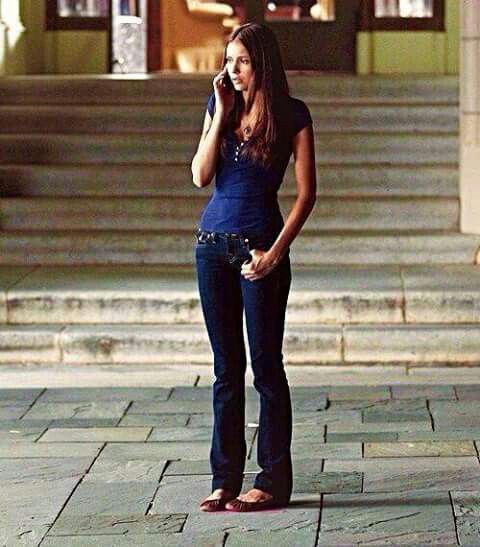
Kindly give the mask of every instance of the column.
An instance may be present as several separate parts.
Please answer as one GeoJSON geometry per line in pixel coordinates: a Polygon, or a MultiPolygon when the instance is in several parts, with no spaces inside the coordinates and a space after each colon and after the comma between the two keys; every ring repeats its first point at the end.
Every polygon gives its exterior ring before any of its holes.
{"type": "Polygon", "coordinates": [[[24,38],[25,28],[21,20],[20,13],[20,0],[0,0],[0,74],[24,74],[26,70],[26,50],[24,38]]]}
{"type": "Polygon", "coordinates": [[[469,233],[480,234],[480,2],[476,0],[461,0],[460,73],[460,205],[461,209],[460,220],[460,228],[462,233],[469,233]]]}
{"type": "Polygon", "coordinates": [[[2,8],[2,1],[0,0],[0,75],[4,75],[6,71],[7,42],[7,25],[3,19],[2,8]]]}

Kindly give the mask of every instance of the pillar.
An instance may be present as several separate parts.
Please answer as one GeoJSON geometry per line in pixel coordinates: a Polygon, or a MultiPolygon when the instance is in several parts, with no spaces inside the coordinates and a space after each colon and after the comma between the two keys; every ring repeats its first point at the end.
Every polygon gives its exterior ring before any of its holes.
{"type": "Polygon", "coordinates": [[[460,211],[460,230],[464,233],[480,234],[480,2],[476,0],[461,0],[460,55],[460,211]]]}

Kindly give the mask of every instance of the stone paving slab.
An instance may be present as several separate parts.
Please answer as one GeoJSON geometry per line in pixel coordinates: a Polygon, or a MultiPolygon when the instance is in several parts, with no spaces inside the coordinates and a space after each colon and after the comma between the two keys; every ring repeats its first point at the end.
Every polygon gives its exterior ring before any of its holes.
{"type": "Polygon", "coordinates": [[[387,493],[337,494],[328,494],[323,497],[322,518],[318,541],[318,545],[356,544],[369,542],[375,544],[383,541],[389,543],[399,538],[402,544],[416,544],[424,542],[438,545],[447,542],[456,542],[455,525],[447,492],[436,492],[420,493],[416,492],[400,493],[389,492],[387,493]]]}
{"type": "MultiPolygon", "coordinates": [[[[207,401],[212,402],[213,392],[213,388],[210,386],[199,386],[195,387],[187,386],[178,386],[174,387],[168,401],[207,401]]],[[[258,395],[255,389],[248,385],[245,390],[245,395],[246,399],[256,399],[258,395]]]]}
{"type": "Polygon", "coordinates": [[[116,427],[119,422],[119,418],[80,418],[72,417],[70,418],[60,418],[51,420],[49,426],[51,428],[63,428],[61,429],[72,428],[76,429],[79,428],[93,428],[116,427]]]}
{"type": "Polygon", "coordinates": [[[36,481],[53,481],[71,478],[80,480],[87,471],[91,464],[93,459],[92,457],[77,457],[73,456],[69,458],[26,458],[22,459],[14,458],[4,458],[0,459],[0,480],[2,484],[11,481],[18,484],[23,483],[30,483],[36,481]]]}
{"type": "MultiPolygon", "coordinates": [[[[293,458],[298,457],[304,457],[305,454],[309,454],[312,457],[320,459],[334,458],[335,459],[345,458],[349,459],[362,457],[362,442],[352,443],[345,442],[343,443],[336,443],[332,442],[328,443],[321,441],[317,443],[313,440],[310,442],[293,442],[291,446],[291,453],[293,458]]],[[[252,449],[253,454],[257,449],[257,442],[255,438],[252,449]]]]}
{"type": "Polygon", "coordinates": [[[292,407],[294,412],[299,411],[297,412],[319,411],[326,410],[328,403],[326,394],[322,393],[317,395],[299,394],[296,398],[292,398],[292,407]]]}
{"type": "Polygon", "coordinates": [[[479,488],[480,480],[480,466],[477,458],[472,456],[447,457],[439,458],[418,456],[414,458],[405,457],[391,458],[378,458],[347,460],[335,459],[325,460],[324,471],[355,471],[364,473],[363,492],[393,492],[415,490],[445,491],[452,489],[475,490],[479,488]]]}
{"type": "Polygon", "coordinates": [[[391,411],[398,412],[416,412],[425,410],[427,407],[425,398],[415,398],[417,399],[376,400],[372,399],[368,400],[352,400],[330,401],[329,410],[359,410],[371,412],[373,413],[378,411],[383,412],[387,412],[391,411]]]}
{"type": "Polygon", "coordinates": [[[169,401],[155,402],[147,401],[134,401],[128,410],[128,415],[135,414],[167,414],[171,413],[176,414],[184,414],[205,413],[207,414],[212,412],[212,402],[209,400],[173,400],[169,401]]]}
{"type": "Polygon", "coordinates": [[[480,428],[480,406],[476,400],[463,400],[461,401],[450,401],[446,402],[442,405],[437,401],[432,401],[429,406],[433,418],[435,430],[440,430],[453,429],[460,427],[480,428]]]}
{"type": "Polygon", "coordinates": [[[32,408],[25,413],[24,417],[28,419],[43,419],[76,418],[120,418],[128,407],[131,402],[124,400],[122,401],[114,401],[100,402],[88,401],[48,403],[36,402],[32,408]]]}
{"type": "MultiPolygon", "coordinates": [[[[445,491],[456,488],[461,488],[466,490],[471,489],[477,490],[480,486],[480,471],[471,469],[463,470],[454,469],[427,471],[417,471],[411,468],[411,471],[385,471],[383,474],[370,472],[365,473],[364,488],[364,492],[409,491],[419,490],[428,491],[445,491]]],[[[414,467],[410,463],[410,468],[414,467]]]]}
{"type": "Polygon", "coordinates": [[[91,467],[88,472],[84,477],[83,482],[130,482],[134,481],[143,482],[148,482],[159,481],[167,465],[167,460],[156,461],[148,460],[126,460],[104,459],[98,458],[91,467]]]}
{"type": "MultiPolygon", "coordinates": [[[[336,386],[327,386],[323,388],[328,395],[328,399],[331,401],[346,401],[359,400],[363,401],[374,400],[387,400],[391,399],[391,394],[388,386],[347,386],[338,385],[336,386]]],[[[293,388],[293,393],[295,393],[295,389],[301,389],[299,388],[293,388]]]]}
{"type": "Polygon", "coordinates": [[[173,442],[167,441],[165,442],[139,443],[116,443],[108,444],[102,452],[100,456],[101,459],[151,459],[174,459],[195,460],[208,458],[210,450],[210,441],[196,441],[192,442],[184,441],[173,442]]]}
{"type": "Polygon", "coordinates": [[[8,522],[3,522],[0,531],[0,545],[7,547],[34,546],[40,545],[40,543],[50,528],[50,521],[48,518],[42,519],[31,515],[27,526],[24,522],[16,522],[12,521],[8,522]]]}
{"type": "Polygon", "coordinates": [[[32,403],[34,401],[39,397],[44,390],[40,388],[2,388],[0,391],[0,402],[9,401],[32,403]]]}
{"type": "Polygon", "coordinates": [[[3,532],[8,538],[7,546],[14,545],[22,545],[21,541],[24,535],[28,545],[34,545],[33,541],[42,537],[47,532],[48,528],[62,509],[64,502],[72,492],[79,481],[78,477],[70,477],[53,480],[34,480],[26,482],[18,482],[14,480],[5,481],[1,485],[0,508],[0,539],[3,532]]]}
{"type": "Polygon", "coordinates": [[[44,403],[54,402],[115,401],[136,401],[140,400],[159,401],[164,401],[168,399],[172,390],[171,388],[155,387],[139,387],[135,388],[129,387],[117,387],[113,389],[106,387],[79,387],[74,389],[68,388],[49,388],[44,391],[37,401],[44,403]]]}
{"type": "Polygon", "coordinates": [[[396,441],[398,437],[396,432],[370,432],[348,433],[327,433],[327,443],[354,443],[379,442],[381,443],[391,441],[396,441]]]}
{"type": "MultiPolygon", "coordinates": [[[[457,545],[457,534],[462,544],[480,545],[480,417],[477,394],[480,382],[462,385],[450,375],[450,383],[365,385],[365,398],[359,385],[300,385],[291,390],[294,409],[292,455],[294,476],[292,503],[286,508],[253,514],[205,514],[197,506],[210,490],[212,479],[209,458],[212,415],[211,408],[199,413],[191,412],[211,404],[211,387],[173,386],[162,391],[125,387],[116,394],[114,388],[82,391],[78,389],[53,391],[24,387],[6,394],[2,387],[0,410],[24,409],[23,418],[0,420],[0,538],[7,546],[28,545],[101,545],[157,545],[227,545],[243,544],[314,545],[320,523],[319,545],[457,545]],[[149,413],[167,405],[172,405],[167,413],[149,413]],[[38,408],[40,413],[35,420],[27,416],[38,408]],[[133,405],[145,412],[128,414],[133,405]],[[186,413],[169,411],[175,404],[186,413]]],[[[255,427],[246,427],[245,435],[252,449],[246,463],[242,491],[251,487],[259,470],[256,460],[255,427]]],[[[251,387],[246,396],[252,421],[258,394],[251,387]]]]}
{"type": "Polygon", "coordinates": [[[293,411],[293,425],[322,424],[331,424],[349,422],[361,424],[362,422],[362,413],[358,410],[335,410],[329,409],[320,412],[304,411],[293,411]]]}
{"type": "Polygon", "coordinates": [[[284,530],[279,530],[264,532],[249,531],[247,532],[229,532],[226,539],[225,547],[257,547],[261,545],[265,547],[290,547],[294,546],[303,547],[315,547],[316,539],[316,532],[310,529],[304,530],[293,530],[288,529],[284,530]]]}
{"type": "MultiPolygon", "coordinates": [[[[292,457],[304,456],[305,454],[309,454],[313,457],[321,459],[338,458],[346,458],[348,459],[357,457],[362,458],[362,443],[316,443],[318,444],[303,442],[298,443],[292,443],[292,457]]],[[[256,443],[254,443],[254,451],[256,448],[256,443]]]]}
{"type": "Polygon", "coordinates": [[[457,428],[453,430],[427,431],[416,431],[400,432],[396,434],[399,441],[433,440],[471,440],[480,439],[480,428],[457,428]]]}
{"type": "MultiPolygon", "coordinates": [[[[383,469],[390,472],[396,469],[400,470],[402,469],[407,470],[412,468],[412,459],[407,457],[401,457],[394,459],[389,458],[365,459],[351,459],[325,460],[325,470],[334,471],[349,471],[354,470],[369,471],[369,472],[383,469]]],[[[449,469],[480,470],[479,460],[475,457],[469,456],[461,456],[457,457],[434,458],[430,457],[415,457],[413,461],[415,464],[415,470],[433,470],[444,471],[449,469]]]]}
{"type": "Polygon", "coordinates": [[[364,443],[364,458],[389,457],[428,456],[444,457],[447,456],[476,456],[476,452],[473,441],[412,441],[410,442],[386,442],[378,443],[368,442],[364,443]]]}
{"type": "Polygon", "coordinates": [[[456,519],[457,524],[458,536],[460,541],[460,545],[475,547],[479,545],[480,531],[480,519],[473,517],[469,517],[461,516],[456,519]]]}
{"type": "Polygon", "coordinates": [[[352,433],[356,432],[361,433],[388,432],[432,432],[432,426],[430,418],[429,420],[422,422],[371,422],[359,424],[344,422],[335,423],[327,425],[327,435],[331,433],[352,433]]]}
{"type": "Polygon", "coordinates": [[[117,425],[120,427],[139,426],[148,426],[166,428],[174,428],[186,426],[189,421],[190,415],[184,414],[167,414],[163,415],[159,414],[150,414],[146,415],[138,414],[127,414],[121,418],[117,425]]]}
{"type": "Polygon", "coordinates": [[[24,404],[17,403],[13,404],[9,404],[8,406],[0,406],[0,420],[13,420],[23,418],[28,411],[31,406],[27,403],[24,404]]]}
{"type": "Polygon", "coordinates": [[[456,394],[458,400],[463,401],[476,400],[480,400],[480,384],[475,384],[471,385],[459,385],[455,386],[455,390],[456,394]]]}
{"type": "MultiPolygon", "coordinates": [[[[201,427],[211,427],[213,424],[213,416],[211,411],[207,412],[195,414],[191,414],[188,423],[188,427],[192,427],[196,428],[201,427]]],[[[258,403],[246,400],[245,421],[247,426],[255,427],[258,425],[259,415],[259,408],[258,403]]]]}
{"type": "Polygon", "coordinates": [[[147,427],[99,428],[91,427],[93,428],[51,428],[40,438],[38,442],[125,442],[135,442],[146,441],[150,434],[152,429],[147,427]]]}
{"type": "Polygon", "coordinates": [[[457,491],[451,491],[454,513],[457,516],[463,516],[476,517],[480,518],[480,491],[457,491]]]}
{"type": "Polygon", "coordinates": [[[137,481],[121,481],[113,483],[109,482],[89,481],[80,483],[73,493],[57,522],[67,517],[101,515],[122,515],[145,514],[153,497],[158,484],[156,481],[141,482],[137,481]]]}
{"type": "MultiPolygon", "coordinates": [[[[164,441],[210,441],[212,437],[212,431],[211,427],[194,427],[172,428],[159,428],[155,427],[149,437],[147,442],[164,441]]],[[[250,444],[253,440],[256,433],[256,428],[246,427],[245,430],[245,438],[247,443],[250,444]]]]}
{"type": "Polygon", "coordinates": [[[46,430],[46,428],[23,428],[21,429],[13,429],[3,430],[1,436],[1,443],[18,442],[34,442],[38,440],[43,434],[46,430]]]}
{"type": "MultiPolygon", "coordinates": [[[[164,473],[165,476],[172,475],[210,475],[211,471],[210,464],[208,459],[200,459],[194,460],[170,461],[164,473]]],[[[255,472],[259,470],[259,467],[253,459],[247,459],[245,463],[245,472],[255,472]]]]}
{"type": "Polygon", "coordinates": [[[16,430],[20,431],[24,430],[37,429],[43,430],[51,425],[51,420],[48,419],[44,420],[17,419],[10,419],[4,420],[0,419],[0,431],[2,432],[8,430],[16,430]]]}
{"type": "MultiPolygon", "coordinates": [[[[48,536],[82,536],[94,534],[95,535],[136,535],[140,534],[157,535],[159,536],[165,533],[177,533],[181,532],[186,520],[188,514],[161,514],[147,515],[132,513],[123,513],[125,514],[101,515],[97,514],[81,515],[60,516],[48,533],[48,536]]],[[[161,544],[162,538],[158,537],[157,541],[161,544]]]]}
{"type": "Polygon", "coordinates": [[[56,458],[61,457],[66,458],[86,456],[95,457],[104,445],[101,443],[66,443],[46,443],[42,444],[36,443],[0,443],[0,458],[42,458],[49,457],[56,458]]]}
{"type": "Polygon", "coordinates": [[[165,513],[178,513],[182,512],[189,513],[200,511],[199,504],[211,491],[211,476],[205,475],[177,475],[173,476],[163,476],[149,512],[150,514],[165,513]]]}
{"type": "Polygon", "coordinates": [[[443,385],[437,386],[427,385],[423,386],[419,385],[395,385],[391,387],[392,399],[419,399],[423,398],[430,399],[450,399],[455,400],[456,398],[455,386],[449,385],[443,385]]]}
{"type": "Polygon", "coordinates": [[[69,536],[51,537],[47,536],[42,543],[42,547],[65,547],[66,543],[70,547],[132,547],[132,545],[146,547],[183,547],[187,546],[204,547],[223,547],[226,535],[225,533],[205,534],[169,533],[161,534],[161,545],[159,542],[159,538],[158,534],[148,534],[144,535],[134,534],[121,535],[117,536],[101,535],[69,536]]]}
{"type": "Polygon", "coordinates": [[[249,513],[236,513],[227,511],[215,513],[209,513],[199,512],[190,514],[185,525],[184,532],[198,533],[230,531],[266,531],[301,530],[315,534],[317,529],[320,512],[320,495],[304,494],[294,494],[288,507],[249,513]]]}
{"type": "Polygon", "coordinates": [[[380,403],[363,410],[363,423],[380,422],[424,422],[429,420],[430,416],[425,399],[402,399],[380,403]]]}
{"type": "Polygon", "coordinates": [[[311,442],[316,444],[325,442],[325,425],[321,424],[294,424],[292,431],[292,443],[311,442]]]}
{"type": "Polygon", "coordinates": [[[293,492],[300,494],[338,493],[343,492],[348,493],[361,492],[362,488],[363,478],[362,473],[355,472],[315,471],[315,468],[303,471],[297,471],[297,467],[294,459],[293,488],[293,492]]]}

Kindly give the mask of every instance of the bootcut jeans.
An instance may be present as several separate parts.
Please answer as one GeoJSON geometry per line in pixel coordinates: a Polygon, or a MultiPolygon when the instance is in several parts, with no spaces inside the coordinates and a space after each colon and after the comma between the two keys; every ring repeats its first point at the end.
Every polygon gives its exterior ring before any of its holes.
{"type": "Polygon", "coordinates": [[[213,428],[210,455],[212,475],[212,489],[225,488],[237,495],[241,492],[246,454],[245,429],[245,387],[246,353],[243,334],[243,309],[245,314],[254,386],[260,397],[260,407],[257,443],[257,462],[261,470],[255,477],[254,487],[272,494],[278,501],[288,503],[292,490],[292,463],[291,458],[292,412],[290,392],[284,368],[282,349],[286,308],[291,281],[289,249],[271,273],[257,280],[248,280],[240,272],[241,265],[252,258],[249,249],[267,250],[275,238],[267,234],[252,236],[204,231],[197,228],[194,232],[196,241],[194,247],[196,272],[201,306],[213,355],[215,381],[213,385],[213,428]]]}

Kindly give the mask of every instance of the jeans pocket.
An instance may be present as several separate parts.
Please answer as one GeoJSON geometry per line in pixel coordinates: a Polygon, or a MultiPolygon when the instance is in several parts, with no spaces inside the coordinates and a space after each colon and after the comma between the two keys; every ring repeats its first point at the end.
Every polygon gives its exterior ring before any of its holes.
{"type": "Polygon", "coordinates": [[[234,266],[240,270],[242,266],[245,262],[249,262],[252,260],[252,256],[247,248],[241,248],[235,252],[235,254],[229,256],[229,260],[230,264],[234,266]]]}

